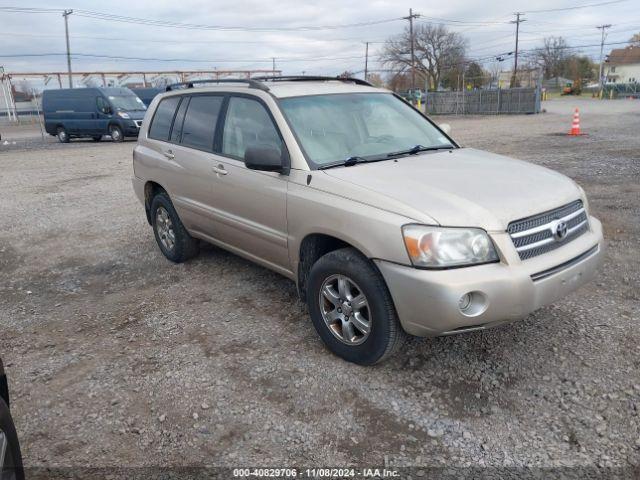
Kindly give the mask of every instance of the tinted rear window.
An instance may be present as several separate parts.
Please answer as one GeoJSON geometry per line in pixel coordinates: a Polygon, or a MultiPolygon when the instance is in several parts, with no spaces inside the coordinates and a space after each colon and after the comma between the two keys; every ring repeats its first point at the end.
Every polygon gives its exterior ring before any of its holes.
{"type": "Polygon", "coordinates": [[[170,97],[161,101],[157,108],[149,129],[149,137],[154,139],[166,141],[168,140],[173,119],[180,97],[174,96],[175,97],[170,97]]]}
{"type": "Polygon", "coordinates": [[[175,143],[179,143],[182,135],[182,127],[184,120],[185,112],[189,103],[189,97],[185,96],[182,101],[178,109],[171,132],[170,142],[175,143]]]}
{"type": "Polygon", "coordinates": [[[216,125],[220,110],[223,100],[223,96],[212,96],[199,95],[191,97],[182,128],[182,144],[186,146],[208,151],[212,151],[213,147],[216,125]]]}

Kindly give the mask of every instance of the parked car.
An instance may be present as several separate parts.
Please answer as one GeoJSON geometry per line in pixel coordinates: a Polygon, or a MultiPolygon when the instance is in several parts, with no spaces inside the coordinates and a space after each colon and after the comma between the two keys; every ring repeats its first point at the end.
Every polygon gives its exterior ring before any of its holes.
{"type": "Polygon", "coordinates": [[[562,299],[594,276],[604,254],[601,222],[589,215],[586,194],[574,181],[547,168],[459,145],[427,117],[389,91],[373,87],[357,79],[277,78],[229,82],[196,88],[177,87],[153,99],[133,153],[133,187],[144,208],[161,252],[172,262],[182,262],[197,254],[200,240],[208,241],[295,280],[319,336],[333,352],[350,362],[376,364],[398,349],[405,333],[427,337],[483,329],[521,318],[540,307],[562,299]]]}
{"type": "Polygon", "coordinates": [[[103,135],[110,135],[113,141],[121,142],[128,136],[137,137],[146,109],[144,103],[130,90],[126,88],[76,88],[72,89],[44,90],[43,95],[43,110],[45,126],[47,133],[58,138],[59,142],[66,143],[72,138],[83,137],[89,137],[99,142],[103,135]]]}
{"type": "Polygon", "coordinates": [[[164,89],[156,88],[132,88],[131,91],[141,99],[144,104],[148,107],[155,96],[165,91],[164,89]]]}
{"type": "Polygon", "coordinates": [[[0,358],[0,480],[24,480],[24,475],[22,459],[20,447],[14,423],[11,416],[8,384],[2,361],[0,358]]]}

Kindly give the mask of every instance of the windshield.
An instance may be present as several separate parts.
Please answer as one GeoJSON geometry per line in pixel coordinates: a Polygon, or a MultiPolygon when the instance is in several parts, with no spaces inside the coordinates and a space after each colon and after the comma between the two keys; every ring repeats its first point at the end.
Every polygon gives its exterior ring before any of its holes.
{"type": "Polygon", "coordinates": [[[115,110],[124,111],[142,111],[146,110],[146,107],[142,101],[135,95],[124,95],[120,96],[108,96],[109,100],[115,110]]]}
{"type": "Polygon", "coordinates": [[[411,149],[417,146],[432,148],[452,146],[451,142],[425,118],[408,105],[391,94],[369,93],[353,93],[351,94],[333,94],[286,98],[281,100],[280,104],[308,159],[314,166],[318,167],[354,157],[367,158],[381,157],[391,153],[411,149]]]}

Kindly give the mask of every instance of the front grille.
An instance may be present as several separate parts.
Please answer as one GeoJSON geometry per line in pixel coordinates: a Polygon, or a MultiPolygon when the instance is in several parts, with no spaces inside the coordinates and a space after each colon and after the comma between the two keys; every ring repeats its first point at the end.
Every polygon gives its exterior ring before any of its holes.
{"type": "Polygon", "coordinates": [[[571,241],[584,233],[588,230],[587,214],[580,199],[565,206],[512,222],[508,226],[507,231],[510,235],[521,260],[532,258],[555,249],[571,241]],[[564,222],[567,232],[563,235],[559,235],[557,231],[558,224],[564,222]]]}

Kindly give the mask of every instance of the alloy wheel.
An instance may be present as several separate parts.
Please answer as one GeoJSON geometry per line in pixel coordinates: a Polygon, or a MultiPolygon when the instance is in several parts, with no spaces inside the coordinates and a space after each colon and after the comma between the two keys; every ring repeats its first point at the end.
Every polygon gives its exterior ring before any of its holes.
{"type": "Polygon", "coordinates": [[[167,251],[172,251],[175,246],[175,234],[172,221],[167,210],[163,206],[157,207],[156,216],[156,230],[161,243],[167,251]]]}
{"type": "Polygon", "coordinates": [[[335,337],[343,343],[351,346],[361,344],[367,339],[371,332],[371,316],[368,301],[363,292],[353,280],[343,274],[336,274],[328,277],[322,284],[319,295],[319,303],[322,316],[327,327],[335,337]]]}

